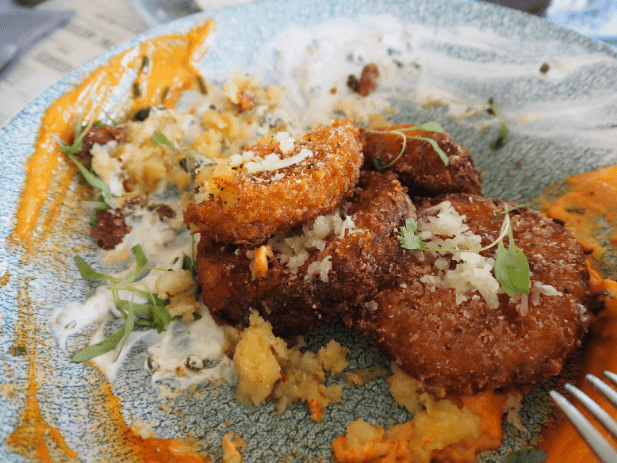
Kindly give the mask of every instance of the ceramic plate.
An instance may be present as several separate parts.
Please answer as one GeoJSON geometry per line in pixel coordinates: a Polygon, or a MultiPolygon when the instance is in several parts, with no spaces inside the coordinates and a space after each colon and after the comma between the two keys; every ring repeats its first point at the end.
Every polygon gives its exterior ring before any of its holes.
{"type": "MultiPolygon", "coordinates": [[[[526,201],[537,196],[547,185],[569,175],[617,163],[617,50],[526,14],[481,3],[438,0],[402,1],[361,0],[352,2],[324,0],[309,2],[277,0],[210,12],[218,25],[211,48],[201,64],[206,80],[221,83],[228,74],[239,69],[255,71],[268,84],[293,71],[293,56],[286,62],[271,44],[278,36],[301,47],[321,43],[336,44],[356,36],[334,33],[337,23],[354,32],[393,26],[375,45],[386,54],[400,52],[402,60],[393,72],[399,77],[389,103],[397,109],[393,122],[439,120],[452,137],[469,148],[484,176],[484,192],[489,197],[526,201]],[[463,116],[460,106],[443,103],[452,100],[483,102],[492,96],[511,129],[504,147],[495,151],[489,146],[499,135],[499,121],[484,110],[463,116]],[[388,50],[388,34],[406,33],[404,50],[388,50]]],[[[24,161],[30,155],[44,110],[85,75],[115,54],[149,38],[174,31],[186,31],[206,16],[191,16],[150,31],[78,69],[34,100],[16,117],[0,129],[0,192],[0,277],[7,276],[0,289],[0,461],[18,462],[26,459],[8,449],[5,441],[21,422],[30,374],[34,375],[42,418],[59,432],[81,461],[128,461],[132,450],[113,422],[117,419],[105,390],[103,376],[89,366],[71,363],[51,332],[49,321],[52,311],[72,300],[82,300],[95,289],[80,278],[71,260],[75,253],[93,252],[93,242],[84,233],[90,218],[65,208],[58,211],[57,222],[70,222],[75,226],[52,234],[40,249],[30,253],[8,242],[24,178],[24,161]],[[25,342],[30,351],[13,348],[25,342]]],[[[188,394],[163,396],[150,384],[150,373],[144,369],[144,346],[135,345],[112,388],[120,400],[124,422],[145,421],[160,438],[193,436],[213,456],[220,454],[221,437],[231,429],[246,439],[246,462],[316,459],[330,460],[330,442],[358,417],[384,426],[410,418],[391,398],[385,380],[380,379],[359,388],[346,387],[343,402],[328,408],[323,424],[312,423],[306,405],[295,405],[279,416],[270,405],[249,409],[234,403],[232,385],[204,386],[188,394]]],[[[523,402],[522,420],[525,432],[506,424],[503,449],[482,455],[480,461],[503,461],[509,450],[532,444],[549,415],[548,383],[539,386],[523,402]]],[[[379,360],[371,341],[336,324],[308,337],[309,346],[318,346],[332,337],[352,348],[349,368],[366,367],[379,360]]],[[[53,461],[69,461],[65,453],[48,439],[53,461]]]]}

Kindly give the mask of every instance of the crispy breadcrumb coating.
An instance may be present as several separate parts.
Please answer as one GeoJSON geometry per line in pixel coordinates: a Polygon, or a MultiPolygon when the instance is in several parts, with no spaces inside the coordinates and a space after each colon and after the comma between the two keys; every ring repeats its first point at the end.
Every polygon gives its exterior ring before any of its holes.
{"type": "MultiPolygon", "coordinates": [[[[504,292],[498,295],[498,308],[491,308],[484,298],[477,294],[458,304],[454,289],[435,284],[424,276],[443,276],[443,269],[455,267],[452,255],[424,252],[424,262],[409,251],[406,260],[397,266],[394,279],[385,285],[373,299],[375,303],[370,310],[364,309],[360,320],[353,324],[375,340],[381,352],[411,375],[429,385],[444,387],[451,391],[469,393],[480,390],[538,382],[560,373],[566,357],[579,347],[590,318],[586,312],[590,299],[588,283],[589,278],[582,249],[570,231],[529,209],[511,211],[514,240],[528,258],[531,272],[531,294],[512,301],[504,292]],[[446,257],[447,264],[436,265],[436,259],[446,257]]],[[[445,200],[450,201],[474,233],[482,236],[482,245],[488,245],[498,234],[503,217],[500,213],[508,203],[472,195],[453,195],[423,200],[418,207],[418,216],[423,217],[427,209],[445,200]]],[[[481,254],[495,257],[495,247],[481,254]]]]}
{"type": "Polygon", "coordinates": [[[347,212],[354,224],[354,230],[346,232],[343,237],[333,232],[324,238],[323,249],[309,249],[309,259],[294,274],[277,257],[269,263],[270,268],[260,278],[254,278],[247,251],[254,251],[254,247],[223,245],[201,238],[196,261],[203,301],[217,323],[247,326],[250,309],[258,310],[262,317],[272,323],[275,334],[287,338],[304,333],[334,318],[350,304],[358,304],[372,296],[378,287],[388,276],[390,268],[406,253],[399,245],[397,231],[407,217],[416,215],[414,206],[393,173],[365,172],[361,176],[357,195],[351,199],[347,212]],[[313,264],[326,260],[332,264],[324,282],[319,273],[309,274],[308,270],[313,264]]]}
{"type": "Polygon", "coordinates": [[[294,146],[292,151],[285,154],[279,141],[272,138],[262,140],[247,150],[253,153],[255,159],[263,159],[272,154],[281,159],[305,155],[307,149],[311,154],[292,165],[278,169],[249,172],[245,164],[229,175],[221,175],[210,178],[205,199],[189,205],[184,215],[185,223],[194,230],[217,242],[258,245],[273,235],[284,232],[298,225],[334,210],[344,198],[352,195],[363,160],[359,130],[351,120],[338,120],[327,126],[317,128],[307,134],[294,146]]]}

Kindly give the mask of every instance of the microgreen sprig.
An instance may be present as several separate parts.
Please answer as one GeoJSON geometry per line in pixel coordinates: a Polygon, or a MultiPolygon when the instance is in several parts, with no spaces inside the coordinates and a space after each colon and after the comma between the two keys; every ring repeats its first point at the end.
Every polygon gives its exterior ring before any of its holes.
{"type": "Polygon", "coordinates": [[[152,270],[167,271],[156,267],[146,267],[147,259],[140,246],[136,245],[131,249],[136,261],[136,266],[134,271],[124,282],[113,276],[102,273],[96,271],[79,256],[74,258],[77,267],[82,277],[86,279],[100,279],[109,281],[109,288],[117,308],[126,321],[118,331],[108,338],[99,343],[87,346],[79,351],[72,357],[72,361],[77,362],[86,361],[111,351],[119,344],[118,350],[114,362],[118,357],[135,325],[141,325],[156,329],[159,333],[165,330],[166,326],[177,317],[171,317],[166,307],[169,301],[162,299],[143,284],[134,281],[142,272],[152,270]],[[119,298],[119,291],[127,291],[132,293],[130,300],[124,300],[119,298]],[[143,303],[134,303],[135,295],[143,296],[147,302],[143,303]]]}
{"type": "Polygon", "coordinates": [[[374,165],[379,171],[383,171],[398,161],[403,154],[406,148],[407,140],[412,139],[422,140],[428,142],[444,163],[445,167],[449,165],[449,159],[446,153],[442,150],[434,139],[426,137],[412,136],[407,135],[406,132],[419,130],[432,132],[443,133],[444,129],[435,120],[418,126],[386,131],[378,130],[373,130],[367,129],[366,131],[370,133],[388,134],[401,136],[403,141],[401,149],[399,153],[394,160],[387,164],[378,156],[374,158],[374,165]]]}
{"type": "Polygon", "coordinates": [[[415,235],[417,228],[417,222],[411,217],[407,218],[404,226],[399,228],[399,242],[404,249],[437,252],[441,253],[470,252],[480,253],[497,245],[497,250],[494,269],[496,279],[508,296],[515,298],[517,293],[530,294],[530,273],[528,260],[521,249],[517,247],[514,241],[509,211],[527,206],[519,205],[505,209],[502,213],[504,218],[498,238],[488,245],[476,250],[447,249],[437,248],[428,248],[419,236],[415,235]],[[503,240],[507,234],[509,238],[509,245],[506,249],[503,240]]]}
{"type": "Polygon", "coordinates": [[[66,154],[72,162],[76,165],[86,181],[92,186],[100,190],[102,198],[102,202],[108,206],[103,208],[113,208],[113,201],[114,195],[112,195],[109,185],[100,179],[98,175],[90,170],[86,169],[77,159],[75,155],[82,149],[84,136],[90,129],[95,122],[91,121],[83,128],[81,122],[81,117],[77,117],[76,122],[74,140],[71,146],[56,136],[55,139],[59,145],[62,152],[66,154]]]}
{"type": "Polygon", "coordinates": [[[499,110],[495,107],[493,98],[489,98],[487,102],[468,102],[452,100],[451,103],[469,106],[488,106],[488,112],[493,115],[497,117],[500,123],[500,137],[491,144],[491,148],[496,150],[502,147],[509,133],[509,129],[507,125],[504,117],[499,110]]]}
{"type": "Polygon", "coordinates": [[[187,156],[194,158],[196,155],[205,157],[210,159],[210,157],[198,151],[190,150],[183,151],[178,148],[162,133],[158,133],[151,136],[151,141],[153,146],[155,147],[159,145],[165,146],[165,147],[184,154],[187,156]]]}

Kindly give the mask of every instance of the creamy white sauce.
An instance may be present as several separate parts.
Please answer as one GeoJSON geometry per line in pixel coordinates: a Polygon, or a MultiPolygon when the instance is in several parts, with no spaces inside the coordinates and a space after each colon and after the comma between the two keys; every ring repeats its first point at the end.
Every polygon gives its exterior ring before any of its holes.
{"type": "MultiPolygon", "coordinates": [[[[351,117],[366,125],[369,112],[388,112],[393,101],[410,100],[424,105],[437,103],[448,106],[448,114],[459,119],[469,108],[452,102],[459,101],[483,102],[491,95],[498,99],[497,103],[510,128],[525,135],[571,139],[572,127],[576,127],[577,142],[583,142],[589,147],[609,150],[607,162],[617,160],[617,151],[611,141],[617,137],[617,128],[607,128],[604,119],[609,118],[616,101],[614,93],[603,95],[585,95],[579,102],[567,95],[547,93],[544,98],[505,103],[499,101],[500,83],[509,82],[518,85],[528,78],[530,82],[547,81],[552,87],[573,78],[583,69],[611,63],[611,58],[604,53],[591,53],[583,46],[570,42],[566,48],[559,39],[534,42],[530,39],[505,37],[488,28],[483,30],[469,26],[434,27],[421,24],[404,25],[393,16],[361,17],[353,22],[342,20],[331,21],[306,29],[292,25],[270,42],[263,52],[263,59],[257,60],[256,73],[261,62],[268,62],[275,56],[275,64],[271,78],[290,90],[290,104],[300,116],[299,124],[310,126],[336,115],[331,108],[342,100],[348,105],[361,101],[364,107],[351,117]],[[366,99],[352,93],[345,84],[350,73],[358,77],[363,67],[372,61],[379,68],[378,91],[366,99]],[[468,49],[471,54],[487,54],[487,59],[461,59],[447,51],[452,47],[468,49]],[[543,62],[549,63],[550,72],[541,75],[538,69],[543,62]],[[528,49],[521,53],[520,46],[523,39],[528,49]]],[[[487,122],[480,117],[473,126],[480,131],[487,122]]],[[[498,126],[498,120],[487,121],[498,126]]]]}
{"type": "MultiPolygon", "coordinates": [[[[90,361],[113,383],[133,346],[140,342],[145,342],[153,373],[152,380],[156,385],[164,378],[171,380],[177,388],[183,389],[196,384],[221,379],[230,381],[234,379],[233,362],[224,355],[223,348],[225,342],[223,330],[215,324],[208,312],[202,304],[201,319],[189,324],[178,320],[171,323],[163,333],[159,334],[154,330],[135,330],[131,334],[118,357],[117,348],[90,361]],[[190,354],[196,355],[209,367],[211,362],[213,367],[192,371],[183,366],[190,354]]],[[[80,334],[87,327],[96,326],[96,330],[87,345],[95,344],[105,339],[104,333],[107,322],[121,317],[108,286],[104,284],[96,289],[95,293],[83,302],[74,301],[54,311],[51,318],[52,330],[62,350],[69,356],[73,355],[67,345],[68,337],[80,334]]],[[[132,232],[126,236],[122,245],[129,248],[137,244],[141,246],[150,261],[148,265],[163,269],[182,270],[183,256],[192,256],[192,244],[187,231],[177,235],[162,222],[156,223],[149,211],[141,211],[127,220],[134,227],[132,232]]],[[[135,282],[135,286],[142,286],[152,290],[156,279],[162,274],[163,270],[151,270],[142,278],[135,282]]],[[[127,269],[114,275],[123,280],[135,270],[134,261],[127,269]]],[[[134,296],[131,292],[119,291],[119,299],[129,300],[134,296]]],[[[145,298],[136,294],[133,300],[137,303],[145,302],[145,298]]],[[[148,360],[144,359],[144,366],[150,371],[148,360]]]]}
{"type": "Polygon", "coordinates": [[[148,357],[145,362],[145,368],[153,370],[152,382],[156,383],[164,378],[171,378],[180,387],[185,389],[193,385],[220,379],[231,381],[235,376],[232,360],[227,357],[222,350],[225,341],[222,329],[216,324],[202,304],[202,318],[190,324],[186,324],[180,321],[172,322],[163,333],[159,334],[154,342],[150,344],[147,350],[148,357]],[[196,365],[197,369],[186,368],[189,355],[196,365]]]}

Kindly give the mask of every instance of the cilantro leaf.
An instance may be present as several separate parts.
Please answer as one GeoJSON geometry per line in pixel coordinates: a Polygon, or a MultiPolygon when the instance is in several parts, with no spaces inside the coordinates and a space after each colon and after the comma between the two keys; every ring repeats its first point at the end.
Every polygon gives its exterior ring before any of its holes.
{"type": "Polygon", "coordinates": [[[426,248],[425,244],[420,237],[415,235],[417,228],[417,222],[412,218],[410,217],[406,219],[404,226],[399,228],[399,239],[402,247],[409,250],[417,250],[415,249],[425,250],[426,248]]]}
{"type": "Polygon", "coordinates": [[[506,463],[543,463],[547,459],[547,455],[543,450],[539,449],[520,449],[509,454],[507,458],[506,463]]]}

